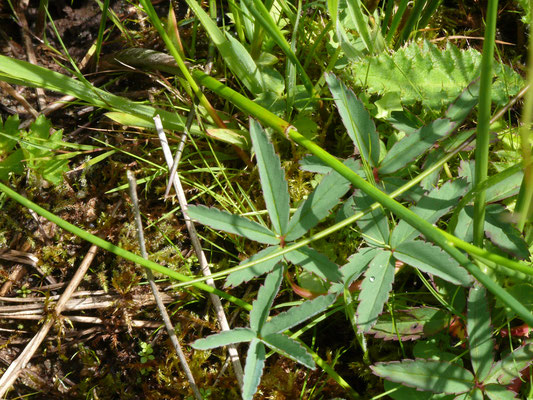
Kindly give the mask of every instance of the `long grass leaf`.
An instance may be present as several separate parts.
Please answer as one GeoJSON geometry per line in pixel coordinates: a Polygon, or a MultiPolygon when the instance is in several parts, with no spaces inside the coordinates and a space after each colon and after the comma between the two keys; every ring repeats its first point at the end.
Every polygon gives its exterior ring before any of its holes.
{"type": "MultiPolygon", "coordinates": [[[[489,138],[489,133],[491,110],[491,91],[493,74],[492,67],[494,54],[496,25],[498,12],[498,0],[488,0],[488,4],[481,68],[479,104],[477,132],[476,138],[475,165],[475,174],[474,187],[487,179],[488,175],[489,138]]],[[[479,247],[483,247],[486,198],[486,192],[482,189],[477,192],[474,203],[474,244],[479,247]]]]}

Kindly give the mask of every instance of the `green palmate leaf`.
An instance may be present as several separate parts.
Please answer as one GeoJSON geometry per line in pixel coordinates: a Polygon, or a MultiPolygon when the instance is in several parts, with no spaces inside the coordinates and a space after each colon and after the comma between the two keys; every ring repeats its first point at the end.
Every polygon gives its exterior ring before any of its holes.
{"type": "Polygon", "coordinates": [[[21,174],[24,172],[23,163],[24,155],[21,149],[17,149],[16,151],[12,153],[7,157],[0,162],[0,180],[7,180],[10,173],[21,174]]]}
{"type": "Polygon", "coordinates": [[[263,337],[261,340],[276,351],[293,360],[300,363],[308,368],[313,369],[315,368],[315,363],[311,355],[307,352],[305,348],[296,341],[285,335],[278,333],[274,333],[263,337]]]}
{"type": "MultiPolygon", "coordinates": [[[[442,187],[431,191],[428,195],[421,198],[416,206],[409,208],[423,219],[431,223],[437,222],[439,218],[443,216],[459,202],[460,197],[464,195],[468,188],[468,184],[463,180],[447,181],[442,187]]],[[[401,243],[415,238],[420,234],[414,228],[402,220],[398,224],[393,231],[391,235],[391,246],[396,247],[401,243]]]]}
{"type": "Polygon", "coordinates": [[[278,244],[279,240],[275,236],[269,229],[257,223],[239,215],[234,215],[214,208],[210,208],[203,206],[188,206],[188,214],[190,218],[215,229],[224,231],[242,236],[248,239],[267,244],[278,244]]]}
{"type": "Polygon", "coordinates": [[[486,291],[481,285],[476,285],[470,289],[468,300],[467,329],[471,359],[475,374],[478,381],[483,381],[487,376],[492,366],[494,357],[493,353],[494,343],[491,336],[492,330],[490,323],[491,319],[486,296],[486,291]]]}
{"type": "Polygon", "coordinates": [[[357,308],[357,323],[360,332],[364,333],[368,332],[377,321],[378,317],[382,310],[384,305],[388,298],[394,279],[394,262],[392,255],[389,251],[380,251],[371,262],[365,274],[365,278],[361,285],[361,291],[359,295],[359,304],[357,308]]]}
{"type": "Polygon", "coordinates": [[[526,368],[533,363],[533,343],[530,342],[520,347],[515,349],[503,359],[495,363],[489,374],[483,383],[498,383],[504,385],[508,385],[515,379],[520,376],[521,372],[526,368]]]}
{"type": "Polygon", "coordinates": [[[503,386],[494,384],[484,385],[484,392],[486,397],[491,400],[514,400],[519,399],[514,392],[510,390],[503,386]]]}
{"type": "Polygon", "coordinates": [[[342,283],[334,284],[330,287],[330,292],[337,293],[344,290],[344,288],[348,288],[362,273],[368,264],[380,251],[380,249],[374,248],[363,248],[351,256],[346,264],[341,267],[340,271],[342,275],[342,283]]]}
{"type": "Polygon", "coordinates": [[[370,117],[369,113],[364,107],[362,103],[351,90],[346,87],[334,74],[327,74],[326,79],[330,90],[333,96],[340,115],[350,137],[359,151],[363,160],[366,160],[370,166],[374,167],[378,165],[380,147],[379,140],[374,123],[370,117]]]}
{"type": "MultiPolygon", "coordinates": [[[[479,75],[479,67],[481,60],[481,55],[477,50],[470,48],[463,50],[458,49],[455,45],[448,43],[445,49],[441,50],[426,40],[421,46],[418,42],[413,42],[391,54],[384,52],[376,57],[368,57],[362,58],[352,64],[352,75],[356,84],[362,86],[371,93],[398,93],[405,107],[419,101],[426,107],[438,110],[452,101],[479,75]]],[[[523,87],[523,79],[510,68],[503,64],[493,63],[493,73],[496,79],[492,87],[492,100],[501,105],[505,104],[510,96],[514,96],[523,87]]]]}
{"type": "Polygon", "coordinates": [[[20,122],[18,114],[8,117],[3,124],[0,118],[0,157],[2,157],[8,152],[12,150],[15,146],[17,142],[18,136],[18,127],[20,122]]]}
{"type": "Polygon", "coordinates": [[[423,337],[432,336],[446,327],[449,323],[450,319],[449,315],[441,310],[429,307],[422,307],[406,310],[399,310],[395,311],[393,316],[387,312],[380,315],[377,322],[369,332],[377,338],[387,340],[415,340],[423,337]]]}
{"type": "Polygon", "coordinates": [[[257,299],[252,303],[253,307],[250,313],[250,325],[251,329],[257,332],[261,331],[265,322],[268,317],[273,302],[279,290],[283,275],[283,268],[278,265],[272,272],[268,274],[263,284],[259,290],[257,295],[257,299]]]}
{"type": "Polygon", "coordinates": [[[379,174],[391,174],[398,170],[411,164],[416,159],[442,139],[452,132],[457,124],[448,119],[438,119],[412,133],[393,145],[393,146],[382,161],[379,170],[379,174]]]}
{"type": "MultiPolygon", "coordinates": [[[[264,261],[242,270],[234,272],[228,275],[225,285],[227,287],[232,286],[236,286],[251,279],[262,275],[273,270],[276,265],[282,260],[282,255],[269,260],[264,261]]],[[[277,246],[273,246],[262,250],[239,264],[249,263],[267,256],[281,249],[277,246]]]]}
{"type": "MultiPolygon", "coordinates": [[[[383,246],[388,243],[390,233],[388,219],[383,208],[379,207],[357,220],[357,223],[363,234],[366,241],[369,245],[379,246],[383,246]]],[[[369,196],[362,192],[359,191],[346,202],[353,207],[353,213],[367,210],[374,202],[369,196]]]]}
{"type": "MultiPolygon", "coordinates": [[[[516,257],[523,259],[529,258],[529,250],[527,245],[520,233],[508,220],[508,212],[504,207],[499,204],[491,204],[486,207],[486,217],[484,227],[486,236],[498,247],[502,250],[516,257]]],[[[473,206],[466,206],[459,214],[454,234],[466,241],[471,241],[473,238],[473,206]]]]}
{"type": "Polygon", "coordinates": [[[248,328],[236,328],[226,331],[222,331],[216,334],[208,336],[205,338],[199,339],[192,343],[192,347],[199,350],[204,350],[224,346],[231,344],[251,341],[256,338],[256,333],[252,330],[248,328]]]}
{"type": "Polygon", "coordinates": [[[401,261],[422,271],[439,277],[445,280],[458,285],[467,286],[472,283],[472,279],[466,271],[453,259],[439,248],[427,242],[419,241],[410,241],[402,243],[394,249],[394,257],[401,261]]]}
{"type": "Polygon", "coordinates": [[[457,394],[463,393],[471,390],[474,385],[474,377],[471,372],[458,365],[440,361],[416,360],[407,360],[402,362],[382,363],[374,364],[371,368],[375,374],[383,378],[422,390],[438,393],[457,394]]]}
{"type": "Polygon", "coordinates": [[[242,391],[242,396],[243,400],[252,400],[253,396],[257,390],[261,378],[266,357],[265,347],[261,341],[257,339],[253,339],[250,344],[247,354],[246,363],[244,370],[244,379],[242,391]]]}
{"type": "Polygon", "coordinates": [[[334,282],[340,281],[342,277],[338,265],[329,260],[326,256],[307,246],[303,246],[284,255],[285,259],[293,264],[298,265],[310,272],[314,273],[324,279],[334,282]]]}
{"type": "Polygon", "coordinates": [[[318,186],[298,208],[290,219],[285,240],[286,242],[295,240],[301,237],[327,216],[332,208],[338,204],[340,198],[349,190],[350,186],[349,182],[337,173],[331,173],[324,177],[318,186]]]}
{"type": "Polygon", "coordinates": [[[281,333],[318,314],[330,306],[336,300],[336,295],[332,294],[320,296],[312,300],[305,301],[300,305],[292,307],[288,310],[273,317],[265,324],[260,332],[261,336],[267,336],[274,333],[281,333]]]}
{"type": "Polygon", "coordinates": [[[31,124],[29,132],[21,132],[21,138],[20,145],[28,165],[31,169],[35,171],[48,181],[56,185],[62,182],[63,178],[62,174],[68,170],[68,160],[57,157],[54,151],[63,147],[62,136],[62,131],[56,131],[50,136],[50,131],[52,127],[51,122],[42,114],[31,124]]]}
{"type": "Polygon", "coordinates": [[[267,135],[256,120],[250,119],[250,134],[256,156],[263,194],[268,212],[275,232],[280,236],[285,236],[289,219],[289,213],[290,203],[287,183],[285,179],[284,171],[281,166],[280,160],[274,149],[273,145],[268,141],[267,135]]]}

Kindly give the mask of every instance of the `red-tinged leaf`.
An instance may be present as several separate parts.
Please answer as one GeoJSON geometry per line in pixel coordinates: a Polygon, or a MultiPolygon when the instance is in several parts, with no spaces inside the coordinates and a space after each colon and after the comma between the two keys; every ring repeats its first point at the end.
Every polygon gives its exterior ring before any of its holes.
{"type": "Polygon", "coordinates": [[[406,360],[401,362],[381,363],[376,364],[370,367],[375,374],[383,378],[422,390],[438,393],[455,394],[464,393],[472,389],[475,383],[475,379],[472,373],[459,365],[441,361],[417,360],[406,360]]]}
{"type": "Polygon", "coordinates": [[[387,340],[414,340],[423,337],[431,336],[444,329],[449,322],[449,315],[442,311],[434,308],[426,307],[408,309],[404,310],[395,311],[393,316],[389,313],[384,313],[380,315],[376,324],[369,332],[377,338],[387,340]]]}

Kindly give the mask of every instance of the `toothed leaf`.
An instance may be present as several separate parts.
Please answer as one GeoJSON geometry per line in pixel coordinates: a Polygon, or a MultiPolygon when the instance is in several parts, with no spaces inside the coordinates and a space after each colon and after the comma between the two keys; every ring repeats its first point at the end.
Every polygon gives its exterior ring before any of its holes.
{"type": "Polygon", "coordinates": [[[239,215],[234,215],[227,212],[219,210],[215,208],[210,208],[201,206],[189,206],[187,211],[190,218],[203,224],[211,227],[215,229],[224,231],[242,236],[250,240],[272,245],[279,244],[279,239],[267,228],[257,223],[239,215]]]}
{"type": "Polygon", "coordinates": [[[250,313],[250,325],[251,329],[257,332],[261,331],[265,322],[268,317],[273,302],[279,290],[283,275],[283,268],[279,266],[272,271],[272,272],[268,274],[263,284],[258,291],[257,298],[253,303],[253,307],[250,313]]]}
{"type": "Polygon", "coordinates": [[[277,333],[262,337],[262,341],[269,346],[286,357],[291,359],[311,369],[315,369],[315,364],[312,357],[303,346],[293,339],[285,335],[277,333]]]}

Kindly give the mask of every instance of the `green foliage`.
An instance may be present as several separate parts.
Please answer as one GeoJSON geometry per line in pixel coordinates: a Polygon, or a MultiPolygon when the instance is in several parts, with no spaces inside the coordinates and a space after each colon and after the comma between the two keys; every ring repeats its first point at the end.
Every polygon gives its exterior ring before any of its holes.
{"type": "MultiPolygon", "coordinates": [[[[393,397],[397,399],[418,398],[414,389],[442,394],[466,394],[468,398],[511,399],[516,398],[514,392],[507,386],[532,362],[531,353],[531,343],[516,349],[498,363],[494,361],[492,333],[490,313],[485,290],[481,285],[475,285],[470,290],[468,301],[467,326],[469,348],[474,374],[461,365],[455,360],[450,362],[426,359],[406,360],[400,362],[380,363],[371,366],[374,373],[388,380],[406,385],[393,397]],[[506,370],[507,366],[511,368],[513,372],[506,370]]],[[[428,395],[419,398],[436,398],[428,395]]]]}
{"type": "Polygon", "coordinates": [[[56,185],[62,182],[63,178],[63,173],[68,170],[68,159],[63,155],[56,154],[58,150],[64,150],[66,145],[62,140],[62,130],[54,131],[50,135],[51,127],[51,122],[43,116],[39,116],[35,122],[31,124],[29,131],[18,131],[18,117],[10,117],[5,123],[3,128],[0,132],[1,137],[0,155],[6,156],[0,163],[0,179],[6,180],[10,173],[20,174],[23,172],[22,167],[22,162],[25,161],[29,169],[51,183],[56,185]],[[19,148],[15,149],[17,143],[19,144],[19,148]]]}
{"type": "Polygon", "coordinates": [[[259,290],[250,315],[250,328],[236,328],[196,340],[192,345],[195,349],[203,350],[246,341],[251,343],[248,350],[244,372],[245,372],[242,394],[243,400],[251,399],[256,391],[260,381],[266,357],[265,345],[285,356],[309,368],[315,368],[315,363],[312,357],[300,343],[283,333],[292,327],[301,323],[328,308],[336,299],[335,295],[320,296],[313,300],[305,302],[301,305],[292,307],[287,311],[273,317],[267,322],[268,315],[280,287],[284,270],[283,265],[279,264],[267,277],[259,290]]]}
{"type": "MultiPolygon", "coordinates": [[[[391,54],[383,53],[376,57],[370,57],[362,59],[352,64],[351,75],[354,84],[363,88],[370,93],[383,94],[395,94],[400,98],[403,105],[408,106],[420,101],[426,107],[438,111],[443,107],[448,105],[471,82],[479,76],[479,69],[481,61],[481,54],[476,50],[471,48],[463,50],[449,43],[444,50],[440,50],[437,46],[425,40],[421,46],[417,43],[413,42],[391,54]]],[[[523,87],[523,79],[507,65],[494,63],[493,73],[496,78],[492,88],[492,101],[499,105],[506,104],[508,97],[516,94],[523,87]]]]}

